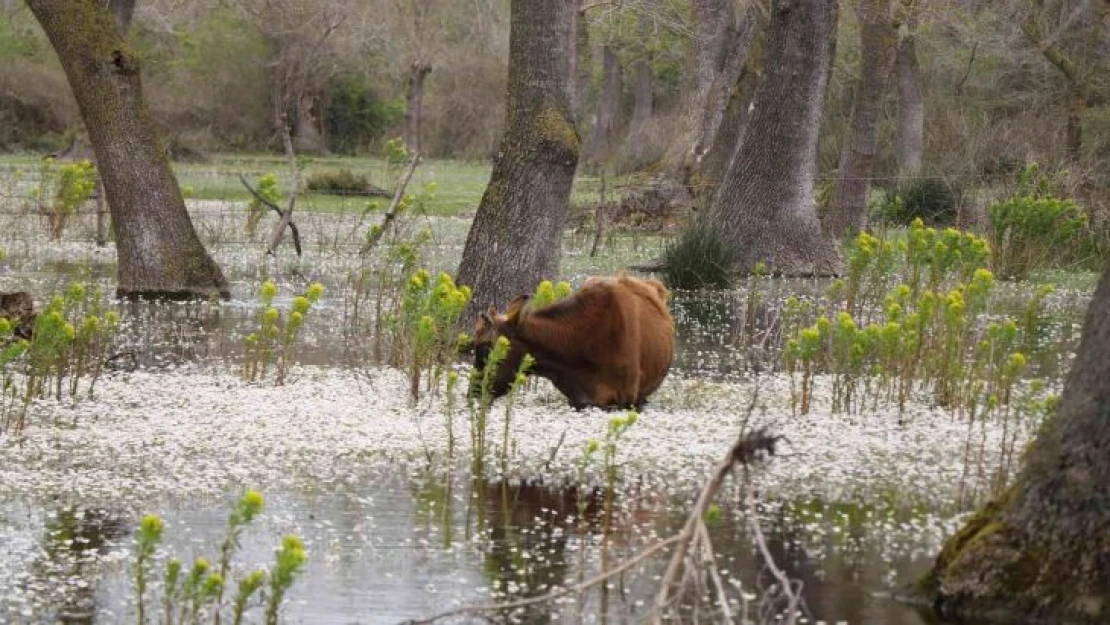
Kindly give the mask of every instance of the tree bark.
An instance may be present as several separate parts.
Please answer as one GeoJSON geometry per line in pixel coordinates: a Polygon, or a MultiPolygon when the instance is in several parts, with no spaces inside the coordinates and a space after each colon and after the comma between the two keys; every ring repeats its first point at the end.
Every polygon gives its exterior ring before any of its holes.
{"type": "Polygon", "coordinates": [[[424,92],[424,85],[426,77],[432,70],[431,63],[415,58],[410,65],[409,75],[406,87],[406,103],[404,137],[406,145],[410,153],[421,153],[421,133],[422,103],[424,92]]]}
{"type": "Polygon", "coordinates": [[[320,126],[320,120],[314,112],[317,107],[317,100],[314,95],[303,93],[290,99],[292,110],[287,112],[287,119],[292,120],[292,135],[297,153],[325,154],[328,152],[320,126]]]}
{"type": "Polygon", "coordinates": [[[623,89],[623,72],[618,58],[609,46],[605,45],[602,49],[602,80],[596,110],[596,117],[587,143],[586,154],[589,161],[594,164],[605,162],[611,155],[620,123],[621,103],[621,96],[623,89]]]}
{"type": "MultiPolygon", "coordinates": [[[[649,126],[653,116],[655,107],[654,74],[650,49],[645,45],[640,48],[638,57],[632,62],[631,71],[633,105],[626,134],[622,142],[620,164],[626,170],[635,170],[646,164],[654,155],[646,153],[650,143],[649,126]]],[[[652,36],[648,18],[642,14],[639,19],[639,31],[641,39],[646,41],[652,36]]]]}
{"type": "Polygon", "coordinates": [[[111,11],[122,36],[126,37],[132,21],[136,3],[136,0],[109,0],[108,4],[111,11]]]}
{"type": "Polygon", "coordinates": [[[510,23],[510,48],[507,107],[507,126],[491,175],[467,238],[458,274],[458,283],[471,286],[474,293],[466,319],[492,302],[502,306],[519,294],[532,292],[540,279],[557,277],[561,245],[572,181],[578,160],[579,139],[570,108],[568,56],[573,53],[569,33],[573,4],[567,1],[543,2],[512,0],[510,23]]]}
{"type": "Polygon", "coordinates": [[[755,93],[750,118],[722,184],[710,208],[701,216],[704,225],[734,248],[736,268],[747,273],[763,262],[771,272],[783,275],[830,275],[839,272],[839,246],[824,235],[817,217],[813,193],[816,168],[816,147],[834,42],[837,10],[835,0],[777,0],[772,5],[764,74],[755,93]]]}
{"type": "Polygon", "coordinates": [[[1110,462],[1110,313],[1110,266],[1106,267],[1087,313],[1081,340],[1055,414],[1043,427],[1030,448],[1017,480],[1004,496],[977,514],[946,544],[924,584],[941,614],[1009,622],[1048,623],[1105,623],[1110,621],[1110,462]]]}
{"type": "MultiPolygon", "coordinates": [[[[903,36],[896,51],[896,65],[898,88],[898,131],[896,149],[896,155],[900,177],[918,177],[922,170],[924,146],[924,87],[916,53],[915,35],[911,31],[903,36]]],[[[913,29],[913,19],[909,26],[913,29]]]]}
{"type": "Polygon", "coordinates": [[[712,194],[718,189],[736,151],[750,115],[752,103],[763,64],[766,42],[765,24],[760,19],[755,26],[753,36],[739,74],[727,93],[728,100],[721,119],[704,155],[696,162],[688,184],[697,191],[696,195],[705,203],[713,201],[712,194]]]}
{"type": "Polygon", "coordinates": [[[122,38],[108,8],[97,0],[28,0],[29,6],[55,48],[77,102],[93,147],[112,216],[118,259],[118,297],[158,297],[229,296],[227,282],[197,237],[165,152],[156,135],[142,93],[138,57],[122,38]]]}
{"type": "Polygon", "coordinates": [[[1110,4],[1104,0],[1094,2],[1079,9],[1086,13],[1076,22],[1088,29],[1086,33],[1071,33],[1072,37],[1084,40],[1079,35],[1086,34],[1086,46],[1077,52],[1069,54],[1060,43],[1067,36],[1063,33],[1046,34],[1036,14],[1044,9],[1044,0],[1032,0],[1021,25],[1023,31],[1031,43],[1037,47],[1048,62],[1058,69],[1069,84],[1067,105],[1066,145],[1070,158],[1078,159],[1083,143],[1081,119],[1089,104],[1092,80],[1096,64],[1093,59],[1106,21],[1110,14],[1110,4]]]}
{"type": "Polygon", "coordinates": [[[632,68],[632,87],[633,105],[629,123],[628,133],[625,141],[631,151],[638,152],[643,148],[646,141],[647,126],[654,112],[654,95],[653,74],[650,62],[647,58],[641,57],[634,62],[632,68]]]}
{"type": "Polygon", "coordinates": [[[890,0],[859,0],[857,12],[859,17],[861,62],[854,95],[848,135],[842,148],[835,191],[823,224],[828,235],[837,238],[851,236],[867,227],[870,182],[877,148],[878,119],[894,57],[897,34],[891,13],[890,0]]]}
{"type": "Polygon", "coordinates": [[[570,36],[570,41],[573,51],[569,58],[570,92],[571,108],[575,115],[575,119],[580,122],[584,114],[583,109],[589,89],[591,77],[591,57],[589,31],[586,13],[586,0],[572,0],[575,8],[572,14],[572,24],[570,36]]]}
{"type": "Polygon", "coordinates": [[[692,5],[695,28],[695,34],[692,44],[692,71],[683,113],[679,119],[679,125],[670,147],[664,157],[666,172],[671,178],[685,185],[694,193],[699,190],[690,182],[694,169],[710,149],[725,115],[733,88],[743,70],[754,34],[759,11],[758,0],[749,1],[742,14],[738,15],[733,0],[695,0],[692,5]]]}

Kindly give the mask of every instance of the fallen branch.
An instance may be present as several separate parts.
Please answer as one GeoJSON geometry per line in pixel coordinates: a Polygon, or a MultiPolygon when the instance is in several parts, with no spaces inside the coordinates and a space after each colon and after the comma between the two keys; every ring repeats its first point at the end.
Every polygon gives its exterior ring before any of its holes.
{"type": "MultiPolygon", "coordinates": [[[[770,552],[763,535],[756,514],[748,513],[748,525],[765,565],[775,579],[787,599],[786,617],[782,620],[788,625],[795,623],[801,601],[801,582],[796,590],[785,573],[776,564],[770,552]]],[[[749,482],[747,486],[747,504],[750,511],[754,513],[755,509],[755,499],[754,486],[749,482]]]]}
{"type": "Polygon", "coordinates": [[[385,233],[388,227],[395,218],[397,210],[401,203],[406,188],[413,175],[416,168],[420,159],[419,153],[414,153],[408,169],[396,189],[390,205],[387,210],[379,227],[368,238],[366,242],[360,250],[360,255],[365,255],[375,247],[385,233]]]}
{"type": "Polygon", "coordinates": [[[734,445],[716,467],[711,478],[701,491],[682,531],[676,536],[678,543],[662,579],[655,600],[655,608],[650,623],[662,623],[661,612],[675,602],[679,595],[672,595],[672,589],[683,584],[676,584],[676,580],[684,568],[683,563],[689,551],[691,541],[699,533],[700,527],[704,525],[705,515],[725,479],[736,464],[747,465],[762,454],[773,455],[775,446],[781,437],[768,434],[764,428],[746,435],[742,433],[734,445]]]}

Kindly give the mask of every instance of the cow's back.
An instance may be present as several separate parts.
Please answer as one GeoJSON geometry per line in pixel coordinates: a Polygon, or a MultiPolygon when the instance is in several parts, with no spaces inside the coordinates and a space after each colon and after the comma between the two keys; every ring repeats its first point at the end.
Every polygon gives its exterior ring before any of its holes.
{"type": "Polygon", "coordinates": [[[637,391],[636,403],[641,404],[647,396],[657,390],[666,376],[673,361],[674,349],[674,322],[667,305],[667,291],[662,283],[654,279],[641,279],[622,275],[617,282],[629,296],[624,300],[633,306],[637,320],[638,334],[635,338],[640,371],[639,389],[637,391]]]}

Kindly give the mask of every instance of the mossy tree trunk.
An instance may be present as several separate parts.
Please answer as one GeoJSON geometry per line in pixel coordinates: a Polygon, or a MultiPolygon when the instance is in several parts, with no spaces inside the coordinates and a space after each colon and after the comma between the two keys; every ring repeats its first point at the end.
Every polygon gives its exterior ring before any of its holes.
{"type": "Polygon", "coordinates": [[[841,151],[836,187],[823,222],[826,232],[833,237],[851,236],[867,227],[868,198],[877,147],[879,115],[895,55],[897,34],[891,11],[891,0],[860,0],[856,6],[859,21],[861,61],[853,99],[848,135],[841,151]]]}
{"type": "Polygon", "coordinates": [[[97,0],[28,0],[29,6],[54,47],[76,99],[91,141],[110,208],[118,258],[118,295],[125,297],[191,297],[229,294],[226,280],[199,240],[185,206],[184,201],[142,95],[139,60],[134,50],[125,42],[109,8],[97,0]]]}
{"type": "Polygon", "coordinates": [[[569,198],[579,152],[579,138],[570,108],[569,89],[569,55],[573,53],[570,36],[571,15],[575,4],[567,0],[546,1],[514,0],[511,4],[509,69],[507,107],[507,127],[494,162],[492,174],[467,237],[458,274],[458,282],[472,287],[474,295],[467,317],[491,303],[502,306],[518,294],[531,293],[540,280],[558,276],[561,240],[566,221],[569,198]]]}
{"type": "Polygon", "coordinates": [[[943,615],[968,619],[1031,623],[1110,623],[1110,404],[1110,268],[1108,264],[1087,312],[1081,340],[1054,417],[1044,426],[1028,452],[1019,476],[1007,494],[978,513],[945,545],[925,583],[937,608],[943,615]]]}
{"type": "Polygon", "coordinates": [[[816,166],[816,148],[835,36],[837,9],[835,0],[777,0],[772,4],[764,71],[752,103],[752,112],[725,177],[709,209],[702,214],[702,224],[734,248],[737,270],[748,272],[763,262],[771,272],[782,275],[827,275],[839,272],[838,244],[825,236],[818,219],[813,194],[816,166]]]}

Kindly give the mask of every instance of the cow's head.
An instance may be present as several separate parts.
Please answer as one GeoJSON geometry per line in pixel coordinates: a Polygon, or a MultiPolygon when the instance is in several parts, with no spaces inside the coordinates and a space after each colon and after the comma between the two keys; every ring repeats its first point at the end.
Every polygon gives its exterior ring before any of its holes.
{"type": "MultiPolygon", "coordinates": [[[[498,312],[495,306],[491,304],[487,310],[479,314],[475,321],[472,337],[472,343],[475,356],[474,364],[476,371],[484,372],[491,354],[499,338],[503,336],[512,339],[519,325],[521,311],[530,298],[525,295],[521,295],[512,301],[504,314],[498,312]]],[[[472,386],[471,391],[472,396],[480,394],[480,386],[472,386]]]]}

